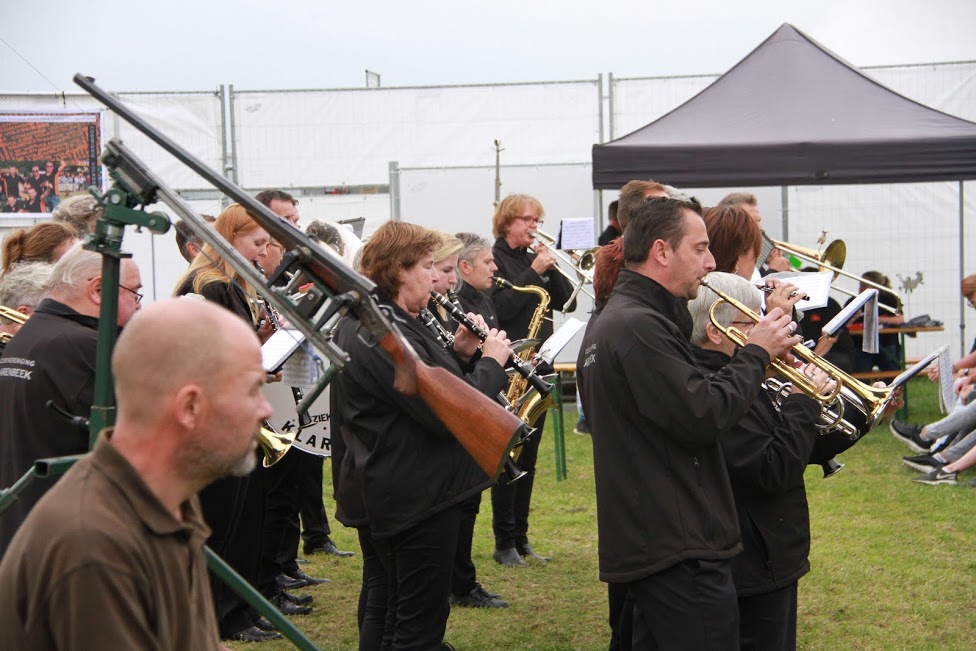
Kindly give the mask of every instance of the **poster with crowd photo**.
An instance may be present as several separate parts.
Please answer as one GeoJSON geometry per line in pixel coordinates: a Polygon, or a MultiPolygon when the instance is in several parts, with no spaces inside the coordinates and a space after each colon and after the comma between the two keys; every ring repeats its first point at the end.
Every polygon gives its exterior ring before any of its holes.
{"type": "Polygon", "coordinates": [[[90,185],[101,187],[100,144],[100,114],[96,112],[54,112],[30,113],[23,111],[0,112],[0,218],[28,214],[41,217],[50,214],[60,201],[75,194],[86,192],[90,185]]]}

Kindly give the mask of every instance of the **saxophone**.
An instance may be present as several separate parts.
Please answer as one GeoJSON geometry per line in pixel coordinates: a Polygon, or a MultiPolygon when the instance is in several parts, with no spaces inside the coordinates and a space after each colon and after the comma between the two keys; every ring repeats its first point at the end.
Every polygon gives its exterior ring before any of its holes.
{"type": "MultiPolygon", "coordinates": [[[[551,393],[543,396],[534,388],[528,390],[528,382],[522,375],[512,374],[505,396],[508,402],[521,419],[531,426],[546,410],[556,407],[551,393]]],[[[530,321],[526,338],[531,339],[536,338],[543,322],[550,300],[549,293],[541,287],[532,285],[520,287],[514,285],[505,279],[496,277],[494,281],[498,286],[520,292],[538,295],[539,303],[534,312],[530,321]]],[[[521,447],[516,447],[512,452],[513,460],[518,461],[521,451],[521,447]]],[[[545,381],[552,381],[553,377],[545,377],[545,381]]]]}

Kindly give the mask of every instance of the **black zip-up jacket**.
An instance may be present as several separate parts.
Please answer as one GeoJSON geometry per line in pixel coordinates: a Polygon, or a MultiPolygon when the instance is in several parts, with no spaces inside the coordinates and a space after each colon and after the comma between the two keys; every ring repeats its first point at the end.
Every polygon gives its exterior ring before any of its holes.
{"type": "MultiPolygon", "coordinates": [[[[27,322],[7,345],[0,360],[0,487],[7,488],[28,471],[36,459],[84,453],[88,451],[88,433],[74,427],[45,405],[50,400],[74,415],[88,418],[94,401],[95,368],[98,337],[98,319],[80,314],[66,305],[49,298],[44,299],[27,322]]],[[[0,517],[0,558],[5,551],[13,535],[33,506],[55,481],[36,481],[22,492],[19,497],[0,517]]]]}
{"type": "MultiPolygon", "coordinates": [[[[749,597],[774,591],[793,583],[809,571],[808,557],[810,546],[809,516],[803,475],[818,435],[814,427],[820,411],[818,403],[802,394],[786,396],[779,410],[766,392],[762,391],[745,416],[720,437],[732,487],[744,549],[732,562],[733,580],[739,597],[749,597]]],[[[720,352],[695,348],[696,358],[704,369],[716,373],[729,364],[732,359],[720,352]]]]}
{"type": "Polygon", "coordinates": [[[689,341],[691,321],[686,302],[676,298],[649,277],[624,269],[606,306],[588,325],[577,363],[584,408],[590,424],[593,444],[599,535],[600,579],[610,582],[633,582],[689,559],[720,560],[733,558],[742,548],[727,471],[719,440],[720,434],[741,418],[757,396],[770,357],[762,347],[748,344],[731,364],[712,377],[698,367],[689,341]]]}
{"type": "MultiPolygon", "coordinates": [[[[466,283],[462,281],[461,288],[458,293],[458,300],[465,312],[470,312],[481,315],[490,328],[500,329],[499,322],[494,303],[487,293],[478,290],[466,283]]],[[[511,333],[507,333],[511,339],[511,333]]]]}
{"type": "MultiPolygon", "coordinates": [[[[403,395],[394,389],[394,367],[388,355],[381,349],[368,343],[368,331],[351,317],[337,327],[336,342],[352,359],[335,380],[341,401],[332,408],[338,409],[345,446],[345,456],[341,464],[337,500],[351,523],[365,513],[374,539],[383,539],[412,527],[435,514],[490,486],[490,480],[461,445],[420,398],[403,395]]],[[[403,334],[423,362],[444,368],[461,378],[460,365],[421,323],[392,302],[382,301],[403,334]]],[[[482,357],[466,380],[485,394],[494,396],[506,386],[507,376],[495,359],[482,357]]]]}
{"type": "MultiPolygon", "coordinates": [[[[536,256],[525,248],[511,248],[504,238],[498,238],[493,245],[494,260],[498,268],[496,275],[507,280],[516,286],[536,285],[545,289],[551,297],[546,316],[551,318],[553,309],[561,310],[572,293],[573,289],[568,280],[555,270],[551,270],[541,276],[530,267],[536,256]]],[[[494,286],[488,292],[495,306],[500,329],[505,330],[509,338],[514,340],[526,337],[531,318],[539,303],[537,295],[494,286]]],[[[544,342],[553,332],[552,321],[548,320],[543,321],[537,337],[544,342]]],[[[566,311],[570,312],[576,309],[575,299],[566,311]]]]}

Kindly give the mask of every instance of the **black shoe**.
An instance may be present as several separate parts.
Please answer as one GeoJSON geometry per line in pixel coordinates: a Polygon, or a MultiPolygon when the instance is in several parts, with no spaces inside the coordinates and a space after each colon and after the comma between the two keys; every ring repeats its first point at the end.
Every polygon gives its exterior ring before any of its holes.
{"type": "Polygon", "coordinates": [[[307,545],[303,547],[303,552],[307,555],[315,553],[324,553],[333,555],[339,557],[349,557],[354,555],[354,552],[350,551],[343,551],[338,549],[335,544],[330,538],[326,538],[326,540],[323,544],[311,546],[307,545]]]}
{"type": "Polygon", "coordinates": [[[254,625],[257,628],[262,631],[268,632],[272,632],[277,631],[276,627],[267,619],[262,616],[258,618],[254,625]]]}
{"type": "Polygon", "coordinates": [[[906,423],[895,418],[890,424],[890,430],[895,437],[907,445],[917,453],[923,454],[928,452],[932,442],[922,439],[920,434],[923,426],[906,423]]]}
{"type": "Polygon", "coordinates": [[[479,583],[475,583],[474,590],[477,590],[483,597],[490,598],[498,598],[501,596],[499,593],[495,593],[488,591],[479,583]]]}
{"type": "Polygon", "coordinates": [[[312,608],[308,606],[297,605],[291,602],[282,595],[278,595],[273,602],[280,612],[286,615],[291,616],[309,614],[312,610],[312,608]]]}
{"type": "Polygon", "coordinates": [[[296,569],[292,575],[285,575],[289,578],[294,579],[299,579],[305,581],[307,585],[317,585],[331,582],[331,579],[314,577],[307,574],[302,569],[296,569]]]}
{"type": "Polygon", "coordinates": [[[314,599],[312,595],[305,594],[303,595],[298,595],[282,590],[281,595],[288,601],[296,605],[305,606],[311,604],[314,599]]]}
{"type": "Polygon", "coordinates": [[[478,608],[504,608],[509,606],[509,603],[496,597],[488,597],[477,585],[465,595],[450,595],[449,600],[450,605],[454,606],[478,608]]]}
{"type": "Polygon", "coordinates": [[[278,639],[282,637],[280,633],[272,631],[262,631],[255,626],[251,626],[230,636],[229,640],[244,642],[260,642],[278,639]]]}
{"type": "Polygon", "coordinates": [[[942,484],[946,484],[957,485],[957,472],[945,471],[941,466],[924,475],[912,479],[913,482],[935,485],[942,484]]]}
{"type": "Polygon", "coordinates": [[[528,543],[518,546],[518,553],[524,558],[532,558],[539,561],[546,562],[550,561],[552,557],[543,556],[535,552],[528,543]]]}
{"type": "Polygon", "coordinates": [[[496,548],[493,554],[493,557],[496,562],[503,565],[511,567],[518,567],[527,566],[527,563],[524,562],[519,554],[514,548],[498,549],[496,548]]]}
{"type": "Polygon", "coordinates": [[[308,586],[310,584],[303,579],[290,577],[284,574],[280,574],[276,579],[277,583],[285,590],[291,590],[308,586]]]}
{"type": "Polygon", "coordinates": [[[940,468],[948,462],[938,460],[934,455],[925,454],[916,456],[907,456],[903,457],[903,464],[921,472],[927,473],[935,469],[940,468]]]}

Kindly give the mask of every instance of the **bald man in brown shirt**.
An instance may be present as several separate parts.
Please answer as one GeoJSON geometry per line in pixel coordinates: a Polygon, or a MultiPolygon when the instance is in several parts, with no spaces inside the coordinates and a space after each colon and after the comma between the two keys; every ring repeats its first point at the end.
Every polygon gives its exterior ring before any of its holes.
{"type": "Polygon", "coordinates": [[[261,421],[272,414],[261,390],[265,378],[258,339],[246,324],[227,310],[201,301],[174,299],[151,305],[134,317],[119,338],[112,362],[118,405],[117,427],[102,433],[95,450],[77,463],[37,504],[15,536],[0,565],[0,630],[6,646],[18,649],[217,649],[220,644],[210,593],[203,546],[210,532],[201,515],[197,491],[213,480],[229,474],[245,474],[254,468],[256,440],[261,421]]]}

